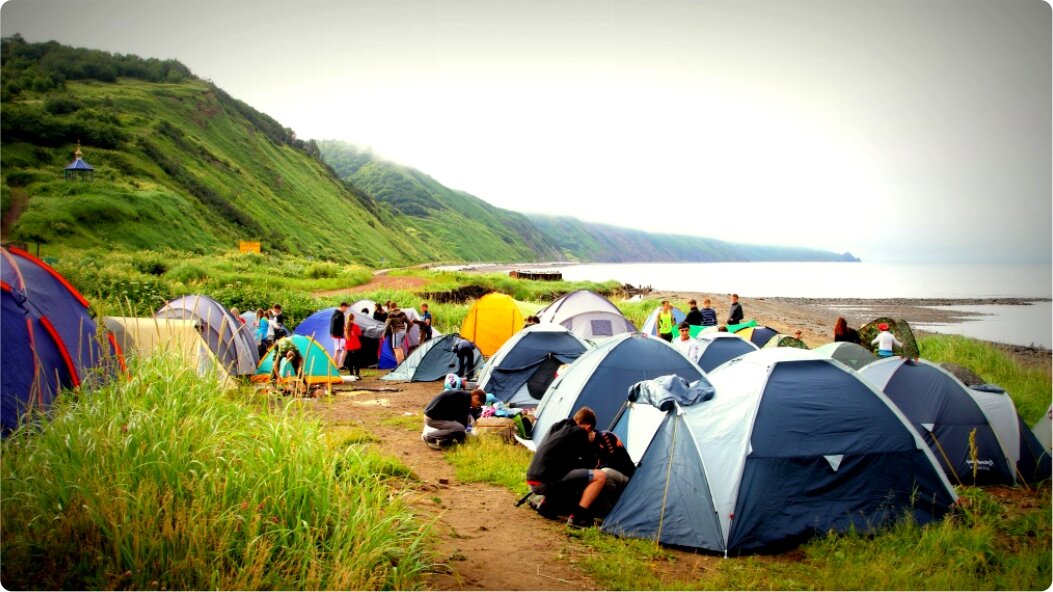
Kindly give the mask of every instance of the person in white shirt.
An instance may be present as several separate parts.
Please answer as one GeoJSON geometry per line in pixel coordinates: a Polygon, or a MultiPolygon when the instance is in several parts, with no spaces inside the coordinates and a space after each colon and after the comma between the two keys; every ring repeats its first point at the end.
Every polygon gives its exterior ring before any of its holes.
{"type": "Polygon", "coordinates": [[[685,321],[678,326],[679,332],[679,336],[673,339],[673,347],[692,362],[697,362],[699,356],[698,351],[698,341],[690,336],[690,325],[685,321]]]}
{"type": "Polygon", "coordinates": [[[903,344],[888,330],[890,326],[886,323],[882,323],[877,327],[882,331],[870,342],[878,346],[878,357],[881,358],[891,357],[893,354],[893,346],[903,347],[903,344]]]}

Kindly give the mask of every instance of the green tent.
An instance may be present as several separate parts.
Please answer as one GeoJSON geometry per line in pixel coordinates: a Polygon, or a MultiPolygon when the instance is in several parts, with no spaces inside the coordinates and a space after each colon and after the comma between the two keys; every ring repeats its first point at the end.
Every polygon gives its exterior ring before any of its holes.
{"type": "Polygon", "coordinates": [[[877,354],[877,347],[872,342],[882,330],[878,326],[883,323],[888,324],[890,332],[903,344],[902,348],[894,347],[893,354],[897,356],[905,356],[915,358],[920,357],[920,352],[914,335],[908,323],[904,319],[896,320],[886,317],[880,317],[859,328],[860,344],[871,352],[877,354]]]}

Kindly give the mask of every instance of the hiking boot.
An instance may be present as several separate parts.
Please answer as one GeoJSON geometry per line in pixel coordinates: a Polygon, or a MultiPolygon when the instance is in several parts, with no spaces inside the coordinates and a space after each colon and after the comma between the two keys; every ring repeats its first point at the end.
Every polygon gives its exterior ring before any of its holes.
{"type": "Polygon", "coordinates": [[[590,527],[594,524],[590,517],[578,517],[573,515],[568,518],[566,525],[571,528],[578,529],[582,529],[590,527]]]}

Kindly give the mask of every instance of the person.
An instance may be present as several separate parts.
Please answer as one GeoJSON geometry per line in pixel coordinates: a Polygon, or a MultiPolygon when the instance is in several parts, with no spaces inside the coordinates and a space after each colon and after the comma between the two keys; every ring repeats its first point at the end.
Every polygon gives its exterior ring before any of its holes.
{"type": "Polygon", "coordinates": [[[686,320],[678,326],[679,332],[679,336],[674,340],[673,344],[674,348],[692,362],[697,362],[699,357],[698,352],[698,341],[690,336],[690,326],[686,320]]]}
{"type": "Polygon", "coordinates": [[[408,327],[408,320],[406,315],[398,306],[395,302],[390,302],[385,327],[385,334],[390,335],[392,350],[396,352],[400,350],[405,354],[404,343],[408,327]]]}
{"type": "Polygon", "coordinates": [[[886,323],[880,323],[878,327],[881,331],[871,342],[872,345],[878,345],[878,350],[877,354],[879,358],[885,358],[893,356],[893,346],[903,347],[903,345],[889,330],[889,325],[886,323]]]}
{"type": "Polygon", "coordinates": [[[424,408],[424,430],[421,437],[432,449],[441,449],[456,442],[463,442],[469,427],[473,421],[472,408],[481,408],[486,399],[485,390],[477,388],[471,391],[456,388],[444,390],[433,398],[424,408]]]}
{"type": "Polygon", "coordinates": [[[843,317],[838,317],[835,323],[833,331],[834,335],[834,341],[839,342],[841,341],[860,344],[860,337],[858,331],[855,329],[848,327],[846,319],[843,317]]]}
{"type": "Polygon", "coordinates": [[[524,328],[535,325],[540,324],[540,318],[535,315],[529,315],[524,321],[524,328]]]}
{"type": "Polygon", "coordinates": [[[473,343],[460,335],[458,339],[455,343],[453,349],[458,359],[458,364],[457,375],[461,377],[465,380],[470,380],[471,375],[475,369],[474,359],[475,347],[473,343]]]}
{"type": "Polygon", "coordinates": [[[597,463],[596,468],[600,469],[606,475],[605,491],[607,499],[603,501],[612,507],[635,472],[636,467],[621,441],[613,432],[596,430],[596,415],[590,407],[584,407],[574,414],[573,419],[578,426],[587,431],[597,463]]]}
{"type": "Polygon", "coordinates": [[[259,352],[261,359],[275,342],[276,326],[273,320],[272,310],[264,311],[266,321],[265,329],[264,340],[261,344],[259,352]]]}
{"type": "Polygon", "coordinates": [[[341,302],[339,306],[333,311],[330,321],[330,335],[334,341],[335,360],[337,368],[343,367],[346,353],[345,343],[346,327],[346,316],[349,306],[348,302],[341,302]]]}
{"type": "Polygon", "coordinates": [[[661,308],[658,314],[657,321],[657,330],[658,336],[666,341],[671,343],[674,324],[675,322],[672,307],[668,300],[663,300],[661,304],[661,308]]]}
{"type": "Polygon", "coordinates": [[[728,325],[735,325],[741,323],[744,317],[742,305],[739,302],[739,298],[738,294],[731,294],[731,303],[729,309],[729,316],[726,323],[728,325]]]}
{"type": "Polygon", "coordinates": [[[711,306],[711,299],[706,297],[703,301],[703,308],[701,309],[702,319],[701,325],[706,327],[715,326],[718,324],[717,312],[711,306]]]}
{"type": "Polygon", "coordinates": [[[244,324],[246,323],[245,319],[240,316],[240,310],[236,307],[231,307],[230,310],[231,313],[239,323],[244,324]]]}
{"type": "Polygon", "coordinates": [[[802,330],[799,329],[794,331],[793,337],[798,340],[803,342],[802,330]]]}
{"type": "Polygon", "coordinates": [[[421,334],[421,343],[426,342],[432,338],[432,329],[433,317],[429,310],[429,306],[425,301],[421,305],[421,319],[419,323],[421,334]]]}
{"type": "Polygon", "coordinates": [[[287,336],[276,341],[273,349],[275,362],[272,371],[272,377],[276,384],[280,385],[282,392],[287,393],[294,393],[298,391],[300,386],[299,381],[302,356],[292,339],[287,336]]]}
{"type": "Polygon", "coordinates": [[[270,327],[268,316],[262,308],[257,308],[256,313],[257,320],[254,335],[258,348],[259,357],[262,358],[266,351],[271,345],[273,338],[273,331],[270,327]]]}
{"type": "Polygon", "coordinates": [[[690,325],[701,326],[703,323],[703,317],[701,312],[698,308],[696,299],[689,299],[689,311],[686,315],[684,321],[690,325]]]}
{"type": "Polygon", "coordinates": [[[362,346],[361,339],[362,330],[355,322],[355,314],[349,311],[345,327],[345,349],[346,351],[344,364],[348,369],[350,374],[356,378],[361,380],[361,368],[362,364],[361,359],[362,346]]]}
{"type": "Polygon", "coordinates": [[[591,506],[605,489],[607,477],[605,472],[597,468],[597,460],[587,431],[577,424],[573,418],[567,418],[552,425],[544,439],[540,443],[527,469],[526,480],[531,492],[545,497],[537,509],[543,516],[554,518],[569,510],[567,526],[582,528],[592,525],[591,506]]]}
{"type": "Polygon", "coordinates": [[[271,309],[271,323],[274,328],[274,339],[277,340],[287,336],[288,332],[284,324],[284,316],[282,310],[282,306],[279,304],[274,304],[271,309]]]}
{"type": "Polygon", "coordinates": [[[388,315],[383,305],[377,302],[376,308],[373,314],[373,319],[382,323],[386,323],[387,317],[388,315]]]}

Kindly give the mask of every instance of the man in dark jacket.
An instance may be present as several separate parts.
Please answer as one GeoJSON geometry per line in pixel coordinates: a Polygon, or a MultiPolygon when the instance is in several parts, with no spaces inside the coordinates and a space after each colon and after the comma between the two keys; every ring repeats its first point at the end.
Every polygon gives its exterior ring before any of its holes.
{"type": "Polygon", "coordinates": [[[586,430],[589,436],[593,453],[598,461],[596,465],[606,476],[606,502],[613,506],[635,471],[636,467],[624,446],[616,434],[608,431],[596,431],[596,414],[588,407],[584,407],[574,414],[574,420],[578,426],[586,430]]]}
{"type": "Polygon", "coordinates": [[[335,360],[337,368],[342,368],[346,352],[345,343],[345,335],[346,313],[349,307],[348,303],[342,302],[339,306],[333,313],[330,320],[330,335],[334,341],[335,349],[335,360]]]}
{"type": "Polygon", "coordinates": [[[703,319],[701,311],[697,308],[697,302],[694,298],[689,301],[689,311],[686,315],[684,321],[690,325],[701,326],[703,319]]]}
{"type": "Polygon", "coordinates": [[[467,426],[472,422],[472,407],[482,407],[486,399],[486,393],[481,389],[476,389],[470,392],[460,389],[453,389],[444,391],[432,399],[424,409],[424,431],[421,438],[433,449],[440,449],[455,442],[463,442],[466,435],[467,426]]]}
{"type": "Polygon", "coordinates": [[[729,315],[726,325],[733,325],[741,323],[744,317],[743,309],[740,303],[738,294],[731,294],[731,304],[729,310],[729,315]]]}
{"type": "Polygon", "coordinates": [[[545,496],[545,500],[539,510],[543,515],[554,517],[560,513],[560,508],[572,505],[574,498],[579,501],[572,507],[567,523],[569,527],[582,528],[592,525],[592,515],[589,508],[603,490],[606,482],[606,475],[596,467],[596,461],[587,431],[570,418],[554,423],[538,447],[527,470],[527,482],[533,493],[545,496]]]}

